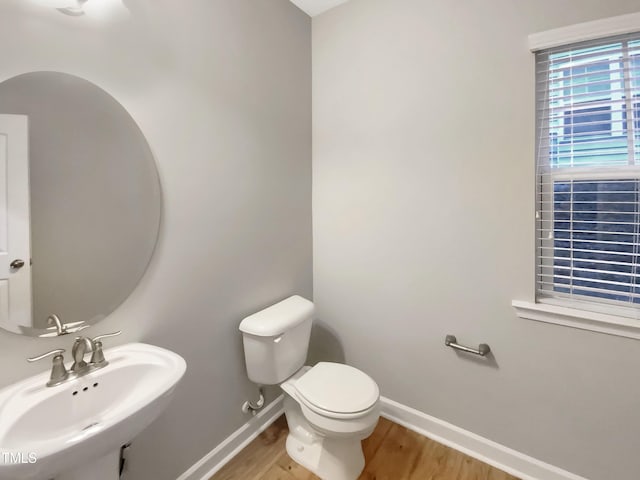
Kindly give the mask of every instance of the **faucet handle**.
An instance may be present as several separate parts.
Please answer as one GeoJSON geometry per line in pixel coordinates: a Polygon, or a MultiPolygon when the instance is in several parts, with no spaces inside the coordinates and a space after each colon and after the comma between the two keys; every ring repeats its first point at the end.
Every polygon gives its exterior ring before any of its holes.
{"type": "Polygon", "coordinates": [[[26,358],[27,362],[32,363],[41,360],[50,356],[62,356],[62,354],[67,350],[63,349],[56,349],[35,357],[26,358]]]}
{"type": "Polygon", "coordinates": [[[104,356],[102,348],[102,339],[107,338],[114,337],[119,335],[123,332],[120,329],[119,331],[107,334],[97,336],[92,340],[93,344],[93,348],[92,357],[89,363],[97,367],[105,367],[108,363],[104,356]]]}
{"type": "Polygon", "coordinates": [[[35,357],[27,358],[28,362],[32,363],[53,355],[53,361],[49,380],[46,385],[50,387],[58,385],[64,382],[68,377],[68,373],[65,367],[64,362],[63,353],[66,351],[63,349],[56,349],[35,357]]]}
{"type": "Polygon", "coordinates": [[[69,327],[67,324],[67,332],[70,333],[76,333],[88,328],[90,328],[90,325],[82,325],[75,327],[69,327]]]}
{"type": "Polygon", "coordinates": [[[93,342],[100,342],[102,339],[107,338],[114,337],[119,335],[123,332],[120,330],[112,333],[111,333],[99,335],[92,339],[93,342]]]}

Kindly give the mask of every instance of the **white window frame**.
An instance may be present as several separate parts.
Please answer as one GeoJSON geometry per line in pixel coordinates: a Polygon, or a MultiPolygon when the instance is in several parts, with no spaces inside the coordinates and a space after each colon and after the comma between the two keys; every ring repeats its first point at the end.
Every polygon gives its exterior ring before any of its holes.
{"type": "MultiPolygon", "coordinates": [[[[589,303],[588,309],[581,305],[580,300],[551,299],[553,298],[535,300],[536,283],[533,278],[530,300],[513,300],[512,304],[518,316],[522,318],[565,326],[584,330],[636,339],[640,340],[640,310],[616,305],[599,305],[589,303]]],[[[533,53],[545,49],[640,31],[640,12],[631,14],[598,20],[533,34],[529,36],[529,47],[533,53]]],[[[611,178],[612,172],[602,171],[602,178],[611,178]]],[[[568,178],[576,178],[580,174],[574,171],[568,178]]],[[[615,177],[620,178],[621,170],[616,170],[615,177]]],[[[593,178],[595,173],[591,170],[589,177],[593,178]]],[[[553,176],[563,174],[559,172],[553,176]]]]}

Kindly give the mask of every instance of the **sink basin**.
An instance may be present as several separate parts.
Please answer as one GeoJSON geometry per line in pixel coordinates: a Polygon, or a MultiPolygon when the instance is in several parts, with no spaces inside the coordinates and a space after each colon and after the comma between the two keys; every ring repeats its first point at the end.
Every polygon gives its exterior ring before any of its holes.
{"type": "Polygon", "coordinates": [[[105,350],[105,357],[109,362],[108,366],[58,386],[46,387],[49,371],[39,374],[0,390],[0,479],[35,480],[90,478],[97,480],[118,480],[118,460],[120,447],[130,441],[154,420],[165,409],[186,369],[186,363],[182,357],[166,349],[139,343],[132,343],[105,350]]]}

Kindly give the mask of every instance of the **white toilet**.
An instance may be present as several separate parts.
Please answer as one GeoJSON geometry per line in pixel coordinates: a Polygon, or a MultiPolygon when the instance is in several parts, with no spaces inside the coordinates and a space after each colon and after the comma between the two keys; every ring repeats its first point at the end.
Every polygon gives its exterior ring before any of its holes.
{"type": "Polygon", "coordinates": [[[247,371],[250,380],[261,385],[280,385],[285,395],[284,408],[290,432],[286,442],[287,451],[291,458],[324,480],[356,480],[364,468],[364,458],[361,441],[372,433],[379,418],[379,389],[374,380],[356,368],[336,363],[322,362],[312,367],[305,366],[314,311],[313,303],[299,296],[293,296],[244,319],[240,324],[243,340],[247,371]]]}

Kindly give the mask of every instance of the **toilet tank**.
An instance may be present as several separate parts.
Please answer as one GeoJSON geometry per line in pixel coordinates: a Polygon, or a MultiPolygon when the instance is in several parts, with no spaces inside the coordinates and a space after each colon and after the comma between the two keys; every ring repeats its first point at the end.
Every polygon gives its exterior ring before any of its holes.
{"type": "Polygon", "coordinates": [[[239,328],[242,333],[247,373],[250,380],[255,383],[263,385],[274,385],[282,382],[291,376],[303,366],[306,360],[314,311],[314,305],[311,301],[296,295],[288,298],[267,308],[245,318],[240,324],[239,328]]]}

